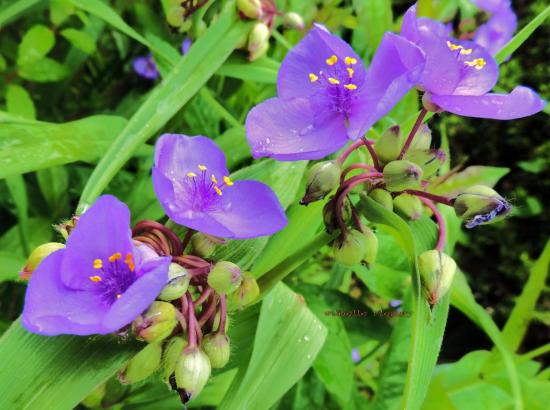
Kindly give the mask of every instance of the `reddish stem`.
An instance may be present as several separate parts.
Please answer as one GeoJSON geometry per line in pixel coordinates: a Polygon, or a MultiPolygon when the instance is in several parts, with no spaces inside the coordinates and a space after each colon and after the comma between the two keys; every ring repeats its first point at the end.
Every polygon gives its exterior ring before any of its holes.
{"type": "Polygon", "coordinates": [[[188,291],[186,295],[188,310],[188,347],[197,347],[197,333],[196,320],[193,301],[191,295],[188,291]]]}
{"type": "Polygon", "coordinates": [[[207,287],[194,302],[195,307],[200,305],[206,301],[211,294],[212,292],[212,288],[208,287],[207,287]]]}
{"type": "Polygon", "coordinates": [[[191,239],[191,238],[196,231],[192,229],[188,229],[182,242],[182,255],[183,253],[187,247],[191,239]]]}
{"type": "Polygon", "coordinates": [[[416,190],[412,190],[408,189],[410,190],[405,190],[404,192],[421,197],[426,198],[439,203],[449,206],[453,206],[453,199],[447,197],[434,194],[423,191],[416,190]]]}
{"type": "Polygon", "coordinates": [[[442,215],[435,204],[431,200],[424,198],[420,197],[419,199],[433,212],[435,218],[438,225],[439,231],[438,238],[435,249],[441,252],[444,250],[445,245],[446,231],[446,227],[444,219],[442,215]]]}
{"type": "Polygon", "coordinates": [[[226,329],[224,328],[226,327],[227,309],[226,297],[225,295],[221,295],[220,300],[220,321],[218,331],[220,333],[225,334],[226,329]]]}
{"type": "Polygon", "coordinates": [[[364,137],[361,138],[361,139],[369,152],[373,161],[373,164],[376,169],[380,171],[382,169],[378,158],[370,141],[364,137]]]}
{"type": "Polygon", "coordinates": [[[338,164],[342,165],[352,152],[359,148],[363,145],[367,148],[372,159],[376,169],[380,171],[379,161],[376,154],[373,149],[371,141],[363,137],[360,140],[356,141],[349,146],[344,151],[336,160],[338,164]]]}
{"type": "Polygon", "coordinates": [[[216,296],[215,295],[211,295],[207,307],[203,311],[200,316],[198,320],[199,325],[202,326],[207,322],[209,318],[215,315],[217,304],[216,296]]]}
{"type": "Polygon", "coordinates": [[[422,124],[425,116],[426,116],[427,112],[427,110],[423,108],[420,113],[411,131],[408,136],[406,141],[402,148],[400,153],[397,159],[400,160],[403,158],[410,146],[418,130],[422,124]]]}
{"type": "Polygon", "coordinates": [[[344,181],[346,176],[351,172],[357,169],[362,169],[370,171],[376,171],[375,167],[374,167],[370,165],[361,163],[356,163],[358,164],[353,164],[344,169],[344,170],[341,175],[341,182],[343,182],[344,181]]]}

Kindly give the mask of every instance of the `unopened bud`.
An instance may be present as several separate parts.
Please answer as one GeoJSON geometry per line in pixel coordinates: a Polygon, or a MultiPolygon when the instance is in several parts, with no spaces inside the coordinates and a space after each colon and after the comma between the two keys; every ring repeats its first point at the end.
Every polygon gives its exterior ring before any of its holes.
{"type": "Polygon", "coordinates": [[[423,212],[423,206],[421,200],[417,196],[405,193],[394,198],[394,207],[395,211],[405,219],[414,220],[418,220],[422,216],[423,212]]]}
{"type": "Polygon", "coordinates": [[[65,247],[65,245],[60,243],[54,242],[50,242],[41,245],[34,249],[29,256],[25,265],[20,273],[20,277],[25,280],[29,280],[32,275],[34,271],[42,261],[44,259],[49,255],[54,252],[65,247]]]}
{"type": "Polygon", "coordinates": [[[305,27],[305,24],[303,18],[298,13],[294,12],[287,12],[283,17],[283,24],[287,27],[291,29],[300,30],[298,31],[303,31],[305,27]]]}
{"type": "Polygon", "coordinates": [[[102,384],[89,394],[80,404],[87,408],[95,408],[100,407],[103,400],[106,394],[106,383],[102,384]]]}
{"type": "Polygon", "coordinates": [[[67,240],[70,234],[73,230],[78,222],[79,218],[80,217],[76,215],[71,218],[60,223],[61,224],[54,225],[54,229],[63,237],[63,239],[67,240]]]}
{"type": "Polygon", "coordinates": [[[158,297],[158,299],[166,301],[171,301],[180,298],[187,290],[189,285],[190,279],[190,275],[185,268],[175,263],[171,263],[169,267],[168,274],[168,281],[158,297]]]}
{"type": "Polygon", "coordinates": [[[444,111],[443,109],[436,104],[431,101],[431,93],[427,92],[423,94],[422,101],[423,106],[427,111],[436,113],[440,113],[444,111]]]}
{"type": "Polygon", "coordinates": [[[134,332],[137,338],[151,343],[157,342],[163,340],[171,334],[177,323],[176,315],[174,306],[170,303],[158,301],[152,303],[143,316],[140,316],[134,320],[133,325],[134,332]]]}
{"type": "Polygon", "coordinates": [[[185,348],[186,342],[183,337],[173,337],[167,344],[164,350],[163,359],[163,363],[162,377],[165,382],[168,382],[171,376],[175,371],[177,361],[185,348]]]}
{"type": "Polygon", "coordinates": [[[209,273],[207,278],[209,286],[213,288],[217,292],[223,294],[229,294],[234,292],[240,285],[242,280],[241,269],[236,265],[230,262],[224,261],[219,261],[209,273]]]}
{"type": "Polygon", "coordinates": [[[208,355],[212,368],[222,368],[228,363],[230,355],[230,347],[229,338],[226,334],[220,333],[212,333],[207,335],[203,338],[202,345],[204,352],[208,355]]]}
{"type": "Polygon", "coordinates": [[[122,384],[132,384],[144,380],[150,376],[160,367],[162,352],[162,348],[160,343],[149,343],[129,361],[125,369],[119,373],[118,378],[122,384]]]}
{"type": "Polygon", "coordinates": [[[253,19],[259,19],[262,15],[262,9],[261,0],[237,0],[237,7],[239,12],[246,17],[253,19]]]}
{"type": "MultiPolygon", "coordinates": [[[[243,275],[243,279],[241,284],[237,291],[230,295],[229,301],[233,307],[241,309],[253,303],[259,297],[260,291],[259,287],[255,278],[251,273],[247,272],[243,275]]],[[[227,322],[226,327],[227,329],[227,322]]]]}
{"type": "Polygon", "coordinates": [[[379,188],[376,188],[369,193],[369,197],[380,204],[381,205],[385,208],[390,211],[393,211],[393,200],[392,196],[387,190],[379,188]]]}
{"type": "Polygon", "coordinates": [[[316,163],[309,171],[307,177],[306,192],[300,203],[305,205],[322,199],[339,185],[341,173],[341,166],[335,161],[325,161],[316,163]]]}
{"type": "Polygon", "coordinates": [[[363,233],[365,240],[365,245],[364,252],[363,261],[369,269],[373,266],[377,255],[378,249],[378,239],[375,233],[371,229],[367,227],[363,227],[363,233]]]}
{"type": "Polygon", "coordinates": [[[167,22],[171,27],[178,28],[182,25],[184,21],[183,14],[184,11],[181,6],[177,5],[178,6],[171,6],[165,9],[166,16],[166,20],[167,22]]]}
{"type": "MultiPolygon", "coordinates": [[[[323,218],[324,222],[327,232],[331,233],[338,228],[338,224],[335,213],[335,205],[336,199],[332,198],[331,200],[327,202],[323,208],[323,218]]],[[[341,212],[343,221],[346,223],[350,221],[352,216],[352,210],[351,203],[348,197],[345,197],[342,203],[342,207],[341,212]]]]}
{"type": "Polygon", "coordinates": [[[185,349],[176,362],[175,375],[176,384],[179,389],[183,389],[188,398],[191,399],[200,393],[206,384],[211,374],[211,365],[208,357],[203,351],[196,347],[189,347],[185,349]]]}
{"type": "Polygon", "coordinates": [[[394,160],[399,156],[401,150],[400,125],[395,125],[386,130],[379,139],[375,142],[374,149],[377,155],[379,160],[384,164],[394,160]]]}
{"type": "Polygon", "coordinates": [[[341,264],[348,266],[353,266],[359,264],[363,259],[365,255],[366,239],[362,233],[356,230],[352,230],[347,232],[343,239],[339,238],[334,241],[333,248],[334,259],[341,264]]]}
{"type": "Polygon", "coordinates": [[[384,181],[387,189],[392,192],[415,188],[419,186],[423,173],[422,169],[412,162],[405,160],[398,160],[388,163],[383,170],[384,181]]]}
{"type": "Polygon", "coordinates": [[[445,162],[446,158],[446,155],[444,151],[439,149],[428,149],[426,150],[411,150],[406,153],[405,159],[413,162],[418,165],[422,168],[424,177],[427,178],[435,174],[445,162]]]}
{"type": "Polygon", "coordinates": [[[262,23],[256,23],[252,29],[249,35],[248,42],[249,60],[253,61],[265,55],[269,47],[269,39],[271,34],[269,28],[266,24],[262,23]]]}
{"type": "Polygon", "coordinates": [[[430,129],[427,124],[421,124],[416,133],[409,147],[409,151],[416,150],[426,150],[430,149],[431,144],[432,140],[432,134],[430,129]]]}
{"type": "Polygon", "coordinates": [[[465,226],[468,228],[473,228],[479,225],[488,224],[502,219],[511,212],[512,206],[494,190],[486,186],[481,185],[477,185],[469,188],[455,198],[454,205],[455,213],[466,222],[465,226]]]}
{"type": "Polygon", "coordinates": [[[418,268],[421,276],[423,289],[424,294],[430,304],[434,305],[449,291],[456,271],[456,264],[454,260],[444,253],[436,250],[430,250],[421,254],[418,258],[418,268]]]}
{"type": "Polygon", "coordinates": [[[221,240],[212,236],[201,233],[195,233],[191,239],[191,243],[193,251],[193,254],[202,258],[207,258],[213,254],[218,244],[223,243],[223,240],[221,240]]]}

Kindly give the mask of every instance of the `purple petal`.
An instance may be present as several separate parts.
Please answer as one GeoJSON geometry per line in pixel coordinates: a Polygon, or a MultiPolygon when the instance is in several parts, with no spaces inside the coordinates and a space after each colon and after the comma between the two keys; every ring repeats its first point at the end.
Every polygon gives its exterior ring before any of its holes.
{"type": "Polygon", "coordinates": [[[488,94],[481,96],[439,96],[433,95],[431,98],[432,102],[436,104],[446,111],[448,111],[458,115],[481,118],[488,118],[506,120],[520,118],[532,115],[542,110],[546,104],[534,91],[526,87],[518,86],[509,94],[488,94]]]}
{"type": "Polygon", "coordinates": [[[361,356],[359,351],[357,348],[353,348],[351,354],[352,359],[353,363],[357,363],[361,361],[361,356]]]}
{"type": "Polygon", "coordinates": [[[517,27],[517,17],[513,10],[508,7],[504,7],[491,16],[489,20],[478,28],[474,40],[475,42],[488,50],[492,56],[499,52],[511,39],[517,27]]]}
{"type": "Polygon", "coordinates": [[[151,55],[143,56],[135,58],[132,64],[134,70],[138,75],[147,79],[153,80],[159,78],[160,74],[157,68],[156,64],[151,55]]]}
{"type": "Polygon", "coordinates": [[[181,54],[184,55],[188,52],[192,45],[192,41],[190,38],[186,38],[182,41],[181,46],[181,54]]]}
{"type": "Polygon", "coordinates": [[[74,289],[87,290],[93,289],[94,283],[88,279],[97,273],[93,267],[95,259],[107,260],[114,253],[119,252],[124,255],[133,251],[130,227],[130,213],[126,205],[113,196],[105,195],[98,198],[94,204],[79,218],[75,228],[69,236],[66,245],[67,252],[61,268],[61,279],[65,285],[74,289]]]}
{"type": "Polygon", "coordinates": [[[168,270],[171,259],[170,257],[160,257],[155,259],[151,259],[144,263],[136,272],[138,279],[114,302],[102,321],[103,333],[110,333],[118,330],[124,326],[129,324],[149,306],[161,292],[168,279],[168,270]]]}
{"type": "Polygon", "coordinates": [[[397,102],[414,86],[423,70],[425,61],[424,55],[418,47],[404,38],[391,33],[386,32],[367,72],[364,84],[365,93],[360,95],[353,106],[349,116],[348,135],[351,139],[356,139],[364,135],[373,124],[390,111],[397,102]]]}
{"type": "Polygon", "coordinates": [[[345,123],[343,115],[338,113],[329,114],[318,123],[316,121],[316,114],[309,100],[300,98],[292,99],[273,98],[263,102],[252,109],[249,113],[246,120],[246,133],[254,158],[270,157],[283,161],[291,161],[307,159],[319,159],[337,151],[347,143],[345,123]]]}
{"type": "Polygon", "coordinates": [[[212,212],[211,216],[226,228],[232,232],[231,238],[242,239],[270,235],[284,228],[287,224],[287,219],[284,210],[280,204],[277,197],[270,187],[258,181],[236,181],[233,186],[229,187],[223,191],[223,200],[224,206],[222,211],[212,212]]]}
{"type": "Polygon", "coordinates": [[[359,88],[364,80],[365,70],[360,58],[347,43],[331,33],[321,25],[315,25],[313,29],[293,48],[289,52],[281,64],[277,80],[278,96],[282,98],[306,98],[317,93],[317,85],[310,82],[309,73],[319,75],[321,71],[326,72],[343,64],[346,57],[356,58],[357,63],[352,66],[354,70],[353,81],[359,88]],[[333,55],[337,56],[338,62],[333,66],[328,66],[326,60],[333,55]]]}
{"type": "Polygon", "coordinates": [[[511,8],[511,0],[471,0],[476,6],[485,11],[492,13],[498,12],[504,8],[511,8]]]}
{"type": "Polygon", "coordinates": [[[92,292],[82,291],[76,291],[65,286],[61,281],[60,274],[63,261],[68,252],[65,248],[51,254],[42,262],[32,276],[27,288],[22,323],[25,328],[31,332],[46,335],[70,334],[85,335],[100,333],[105,333],[102,328],[101,322],[109,307],[101,298],[92,292]]]}

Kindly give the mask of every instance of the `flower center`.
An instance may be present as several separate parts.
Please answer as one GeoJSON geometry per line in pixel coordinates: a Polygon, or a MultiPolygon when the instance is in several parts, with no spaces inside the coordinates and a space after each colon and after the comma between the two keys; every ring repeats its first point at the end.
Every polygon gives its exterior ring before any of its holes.
{"type": "Polygon", "coordinates": [[[339,59],[336,55],[330,55],[325,61],[327,68],[316,73],[308,73],[309,80],[314,86],[318,87],[318,93],[322,95],[328,104],[328,108],[332,111],[348,113],[351,107],[351,101],[355,98],[354,92],[359,87],[353,82],[354,72],[354,66],[358,63],[357,59],[352,57],[345,57],[343,61],[339,59]]]}
{"type": "MultiPolygon", "coordinates": [[[[470,55],[474,50],[470,48],[465,48],[460,45],[452,43],[451,41],[447,41],[447,45],[451,51],[458,51],[457,58],[463,55],[470,55]]],[[[471,67],[479,70],[483,69],[486,64],[487,64],[484,58],[475,58],[477,59],[462,61],[466,67],[471,67]]]]}
{"type": "Polygon", "coordinates": [[[124,293],[136,279],[135,272],[135,265],[132,253],[127,253],[123,260],[122,255],[119,251],[109,256],[108,260],[96,259],[93,262],[93,267],[97,272],[97,274],[89,277],[90,281],[96,284],[96,291],[101,294],[104,300],[109,303],[113,303],[117,299],[121,297],[124,293]]]}

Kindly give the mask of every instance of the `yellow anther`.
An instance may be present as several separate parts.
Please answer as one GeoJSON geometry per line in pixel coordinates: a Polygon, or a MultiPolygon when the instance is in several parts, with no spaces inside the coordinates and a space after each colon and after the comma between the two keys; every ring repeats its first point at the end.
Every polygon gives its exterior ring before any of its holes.
{"type": "Polygon", "coordinates": [[[220,196],[222,196],[223,195],[221,189],[219,187],[215,186],[214,185],[214,189],[216,193],[220,196]]]}
{"type": "Polygon", "coordinates": [[[356,58],[350,57],[349,56],[344,58],[346,59],[344,60],[346,65],[353,65],[357,64],[357,60],[356,58]]]}
{"type": "Polygon", "coordinates": [[[354,69],[353,68],[349,68],[349,66],[347,69],[349,76],[350,79],[353,78],[354,73],[354,69]]]}
{"type": "Polygon", "coordinates": [[[317,81],[319,77],[315,74],[313,73],[309,73],[309,79],[311,83],[312,81],[312,83],[317,81]]]}
{"type": "Polygon", "coordinates": [[[329,83],[334,84],[332,85],[336,85],[340,84],[340,81],[332,77],[329,77],[328,79],[329,83]]]}
{"type": "Polygon", "coordinates": [[[127,264],[131,272],[133,272],[135,269],[135,265],[133,261],[133,257],[132,253],[127,253],[126,257],[125,258],[124,263],[127,264]]]}
{"type": "Polygon", "coordinates": [[[460,45],[455,44],[450,41],[447,41],[447,44],[450,50],[454,51],[460,49],[462,49],[462,46],[460,45]]]}
{"type": "Polygon", "coordinates": [[[204,165],[199,164],[198,166],[199,170],[204,171],[208,170],[206,169],[208,168],[204,165]]]}
{"type": "Polygon", "coordinates": [[[327,59],[326,60],[326,64],[330,66],[332,66],[337,63],[338,59],[339,58],[335,55],[333,55],[327,59]]]}
{"type": "Polygon", "coordinates": [[[188,171],[187,176],[191,178],[196,177],[196,174],[193,172],[189,172],[188,171]]]}
{"type": "Polygon", "coordinates": [[[462,48],[460,52],[460,54],[466,55],[470,55],[471,54],[473,50],[470,48],[471,49],[462,48]]]}
{"type": "Polygon", "coordinates": [[[218,182],[214,174],[212,174],[211,177],[211,181],[215,184],[219,183],[218,182]]]}
{"type": "Polygon", "coordinates": [[[465,61],[465,64],[470,67],[474,67],[478,70],[480,70],[486,65],[486,61],[482,58],[478,58],[471,61],[465,61]]]}
{"type": "Polygon", "coordinates": [[[101,276],[95,275],[94,276],[90,276],[89,278],[92,282],[96,283],[102,281],[102,280],[101,276]]]}
{"type": "Polygon", "coordinates": [[[358,87],[354,84],[348,84],[344,85],[345,88],[349,90],[356,90],[357,88],[358,87]]]}
{"type": "Polygon", "coordinates": [[[120,252],[116,252],[108,258],[110,262],[113,262],[117,260],[121,259],[122,256],[120,252]]]}
{"type": "Polygon", "coordinates": [[[93,262],[93,268],[96,269],[101,269],[103,266],[102,260],[100,259],[95,259],[93,262]]]}
{"type": "Polygon", "coordinates": [[[230,186],[234,185],[234,183],[230,178],[229,176],[224,176],[223,179],[224,183],[228,186],[230,186]]]}

